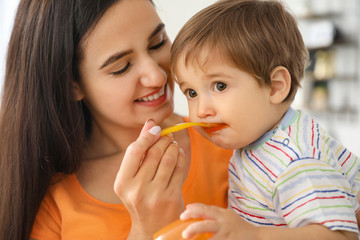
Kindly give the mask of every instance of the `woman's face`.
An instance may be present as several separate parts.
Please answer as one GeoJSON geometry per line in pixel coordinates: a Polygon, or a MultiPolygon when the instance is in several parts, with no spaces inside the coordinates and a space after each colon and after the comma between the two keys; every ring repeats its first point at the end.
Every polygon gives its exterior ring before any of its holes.
{"type": "Polygon", "coordinates": [[[122,128],[139,128],[149,117],[160,123],[173,112],[173,82],[170,78],[170,43],[163,24],[150,0],[122,0],[110,8],[101,19],[82,45],[82,57],[79,68],[81,78],[77,88],[78,99],[83,99],[91,112],[95,121],[102,127],[111,125],[122,128]]]}

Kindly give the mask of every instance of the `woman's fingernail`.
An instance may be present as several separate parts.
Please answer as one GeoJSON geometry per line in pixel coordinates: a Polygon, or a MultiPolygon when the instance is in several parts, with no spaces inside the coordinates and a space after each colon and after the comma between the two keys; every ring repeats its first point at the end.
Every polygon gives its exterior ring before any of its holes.
{"type": "Polygon", "coordinates": [[[149,131],[152,135],[156,135],[160,133],[161,131],[161,130],[160,126],[156,126],[152,127],[149,131]]]}
{"type": "Polygon", "coordinates": [[[154,120],[150,118],[146,120],[145,125],[149,122],[152,121],[154,122],[154,120]]]}

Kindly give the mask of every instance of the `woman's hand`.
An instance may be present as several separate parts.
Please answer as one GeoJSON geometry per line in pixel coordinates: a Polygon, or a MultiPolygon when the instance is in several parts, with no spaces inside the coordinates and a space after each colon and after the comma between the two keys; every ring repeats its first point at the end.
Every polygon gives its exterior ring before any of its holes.
{"type": "Polygon", "coordinates": [[[114,184],[114,190],[128,210],[131,216],[132,224],[130,233],[127,239],[152,239],[152,235],[162,227],[178,218],[179,214],[184,210],[184,205],[182,195],[182,187],[187,175],[189,164],[186,162],[184,153],[173,140],[172,136],[168,136],[160,137],[160,127],[156,126],[155,122],[150,119],[145,125],[138,139],[128,146],[114,184]]]}

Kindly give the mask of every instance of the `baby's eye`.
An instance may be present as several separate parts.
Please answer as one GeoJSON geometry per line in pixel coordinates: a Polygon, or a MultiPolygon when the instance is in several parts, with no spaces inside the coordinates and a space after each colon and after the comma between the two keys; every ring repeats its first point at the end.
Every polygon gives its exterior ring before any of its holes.
{"type": "Polygon", "coordinates": [[[185,96],[188,98],[195,98],[197,95],[196,91],[192,89],[187,89],[185,92],[185,96]]]}
{"type": "Polygon", "coordinates": [[[214,91],[219,92],[223,91],[227,88],[227,84],[222,82],[216,82],[214,85],[214,91]]]}

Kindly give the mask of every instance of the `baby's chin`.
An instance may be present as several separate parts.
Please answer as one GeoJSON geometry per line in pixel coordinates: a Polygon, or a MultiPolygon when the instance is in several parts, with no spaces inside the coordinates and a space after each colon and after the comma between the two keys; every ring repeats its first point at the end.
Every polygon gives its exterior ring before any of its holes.
{"type": "Polygon", "coordinates": [[[219,147],[226,149],[237,149],[242,148],[242,146],[235,144],[232,142],[224,142],[224,140],[218,139],[215,138],[217,137],[213,137],[212,139],[208,138],[209,140],[219,147]]]}
{"type": "Polygon", "coordinates": [[[228,139],[223,136],[219,134],[208,134],[204,131],[198,130],[199,133],[205,138],[213,143],[219,147],[226,149],[236,149],[244,147],[240,144],[236,144],[232,139],[228,139]]]}

